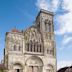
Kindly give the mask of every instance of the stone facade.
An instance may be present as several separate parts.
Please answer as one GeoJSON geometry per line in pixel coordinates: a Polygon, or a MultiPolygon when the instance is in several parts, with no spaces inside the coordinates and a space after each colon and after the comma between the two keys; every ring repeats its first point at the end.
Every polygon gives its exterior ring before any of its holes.
{"type": "Polygon", "coordinates": [[[4,53],[4,63],[8,70],[8,72],[56,72],[56,50],[54,35],[54,31],[53,16],[54,16],[52,12],[47,11],[43,10],[41,10],[36,18],[35,24],[30,27],[24,31],[19,31],[15,29],[14,29],[11,31],[6,33],[6,39],[4,53]]]}

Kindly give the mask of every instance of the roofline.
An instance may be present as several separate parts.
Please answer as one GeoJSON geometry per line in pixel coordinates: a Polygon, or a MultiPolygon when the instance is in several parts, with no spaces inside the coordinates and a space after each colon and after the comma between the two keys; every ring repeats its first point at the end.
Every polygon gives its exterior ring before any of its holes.
{"type": "Polygon", "coordinates": [[[54,15],[54,13],[50,11],[42,9],[39,11],[46,13],[53,15],[54,15]]]}
{"type": "Polygon", "coordinates": [[[6,32],[6,36],[11,33],[12,34],[17,34],[22,35],[22,32],[6,32]]]}
{"type": "Polygon", "coordinates": [[[41,9],[38,14],[36,18],[37,20],[37,17],[41,14],[39,13],[44,13],[54,16],[54,12],[49,11],[42,9],[41,9]]]}

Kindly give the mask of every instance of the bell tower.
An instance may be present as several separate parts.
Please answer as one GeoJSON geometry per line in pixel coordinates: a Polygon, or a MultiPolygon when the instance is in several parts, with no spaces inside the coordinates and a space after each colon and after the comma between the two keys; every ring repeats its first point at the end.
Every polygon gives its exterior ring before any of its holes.
{"type": "Polygon", "coordinates": [[[42,9],[39,13],[36,19],[36,22],[38,30],[40,30],[41,34],[42,33],[44,44],[45,54],[55,56],[55,47],[54,34],[54,28],[53,19],[54,15],[53,12],[50,12],[42,9]]]}
{"type": "Polygon", "coordinates": [[[43,33],[53,33],[54,29],[53,24],[53,16],[54,16],[53,12],[50,12],[42,9],[42,11],[41,9],[37,17],[36,18],[36,23],[39,30],[43,33]]]}
{"type": "Polygon", "coordinates": [[[36,20],[35,25],[33,25],[28,28],[24,31],[20,31],[16,29],[12,29],[12,30],[6,33],[5,51],[4,56],[4,63],[7,68],[7,72],[57,72],[56,56],[56,52],[54,36],[54,29],[53,18],[54,14],[51,12],[44,10],[40,10],[40,11],[37,17],[36,16],[36,20]]]}

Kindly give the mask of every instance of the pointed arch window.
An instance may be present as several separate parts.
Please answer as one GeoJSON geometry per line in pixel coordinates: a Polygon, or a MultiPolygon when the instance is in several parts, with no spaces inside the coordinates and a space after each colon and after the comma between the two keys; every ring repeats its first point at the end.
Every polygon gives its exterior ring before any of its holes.
{"type": "Polygon", "coordinates": [[[21,47],[20,44],[18,49],[20,52],[21,48],[21,47]]]}
{"type": "Polygon", "coordinates": [[[51,24],[50,20],[46,19],[45,22],[45,31],[50,32],[51,32],[51,24]]]}
{"type": "Polygon", "coordinates": [[[14,51],[16,51],[16,45],[14,45],[14,51]]]}
{"type": "Polygon", "coordinates": [[[27,43],[26,46],[26,51],[29,51],[29,43],[27,43]]]}

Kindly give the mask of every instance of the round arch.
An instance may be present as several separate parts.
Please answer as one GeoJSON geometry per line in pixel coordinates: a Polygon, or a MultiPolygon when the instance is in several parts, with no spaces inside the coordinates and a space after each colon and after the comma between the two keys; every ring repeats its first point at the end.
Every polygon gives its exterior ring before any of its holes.
{"type": "Polygon", "coordinates": [[[23,72],[23,65],[20,63],[17,62],[13,64],[13,68],[14,72],[23,72]]]}
{"type": "Polygon", "coordinates": [[[31,66],[35,66],[33,65],[39,66],[43,66],[43,62],[42,59],[36,56],[33,56],[29,57],[26,61],[26,65],[31,66]]]}
{"type": "Polygon", "coordinates": [[[26,60],[26,72],[30,71],[31,72],[42,72],[43,66],[43,61],[41,60],[42,59],[36,56],[32,56],[30,57],[26,60]]]}
{"type": "Polygon", "coordinates": [[[53,65],[49,64],[47,66],[46,72],[54,72],[54,68],[53,65]]]}

